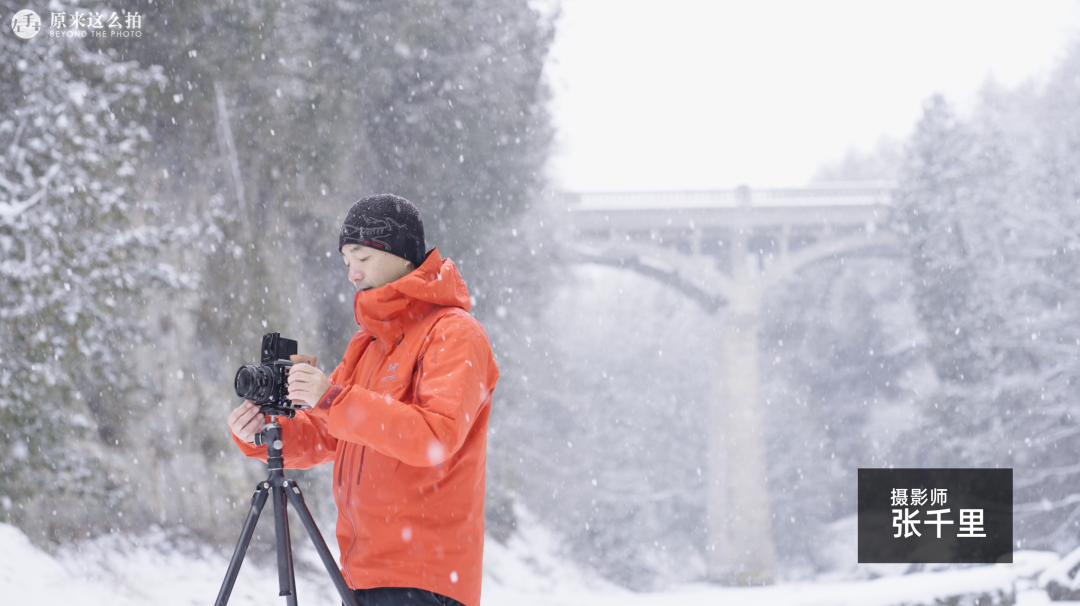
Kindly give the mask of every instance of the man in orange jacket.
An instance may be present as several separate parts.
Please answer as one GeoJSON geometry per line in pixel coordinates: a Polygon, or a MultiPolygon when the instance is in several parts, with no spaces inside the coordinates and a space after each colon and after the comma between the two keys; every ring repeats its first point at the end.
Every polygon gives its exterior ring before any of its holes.
{"type": "MultiPolygon", "coordinates": [[[[353,337],[341,363],[329,377],[313,366],[299,363],[289,371],[290,399],[314,405],[298,413],[294,419],[282,419],[285,467],[303,469],[334,461],[334,500],[339,511],[337,530],[342,574],[362,605],[479,606],[483,555],[486,436],[492,392],[499,377],[485,329],[469,314],[470,296],[452,260],[441,258],[436,248],[425,254],[423,227],[418,210],[405,198],[384,194],[363,198],[350,208],[339,237],[339,247],[356,290],[353,309],[360,329],[353,337]]],[[[265,460],[266,452],[252,443],[265,420],[251,401],[245,401],[228,416],[234,439],[245,455],[265,460]]]]}

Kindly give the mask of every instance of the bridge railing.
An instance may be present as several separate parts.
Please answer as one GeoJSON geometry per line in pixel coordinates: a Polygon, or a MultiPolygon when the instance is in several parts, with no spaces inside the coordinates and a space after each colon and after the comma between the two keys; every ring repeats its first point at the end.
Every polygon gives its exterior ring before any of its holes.
{"type": "Polygon", "coordinates": [[[891,205],[895,186],[888,182],[860,182],[856,183],[840,183],[799,188],[779,188],[753,189],[746,187],[722,190],[636,192],[559,192],[555,194],[557,201],[569,211],[695,209],[753,207],[819,207],[891,205]]]}

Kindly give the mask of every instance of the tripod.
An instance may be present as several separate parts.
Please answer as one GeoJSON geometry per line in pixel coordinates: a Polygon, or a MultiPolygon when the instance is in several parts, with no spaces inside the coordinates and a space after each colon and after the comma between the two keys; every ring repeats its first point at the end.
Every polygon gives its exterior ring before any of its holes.
{"type": "Polygon", "coordinates": [[[345,606],[356,606],[355,596],[344,580],[339,569],[305,503],[298,484],[283,475],[282,428],[271,413],[268,422],[256,436],[256,445],[266,444],[269,477],[256,487],[249,512],[238,543],[233,553],[227,573],[214,606],[225,606],[228,601],[261,512],[268,498],[272,495],[275,524],[279,585],[279,595],[286,597],[287,606],[297,606],[296,587],[287,509],[288,503],[292,503],[335,586],[345,606]]]}

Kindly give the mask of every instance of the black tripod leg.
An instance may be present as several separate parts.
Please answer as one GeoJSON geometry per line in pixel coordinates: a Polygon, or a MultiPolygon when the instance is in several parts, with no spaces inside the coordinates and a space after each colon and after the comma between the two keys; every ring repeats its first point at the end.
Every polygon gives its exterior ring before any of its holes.
{"type": "Polygon", "coordinates": [[[300,518],[326,569],[334,583],[345,606],[357,606],[354,594],[343,578],[336,562],[317,527],[305,502],[299,487],[294,480],[286,480],[283,487],[286,495],[300,518]]]}
{"type": "Polygon", "coordinates": [[[219,591],[215,606],[225,606],[230,596],[262,510],[268,497],[269,491],[269,482],[264,482],[259,484],[252,498],[252,503],[238,543],[233,553],[226,576],[219,591]]]}
{"type": "Polygon", "coordinates": [[[293,560],[291,546],[291,541],[287,513],[287,500],[284,489],[279,485],[272,488],[274,504],[274,510],[277,544],[277,554],[279,578],[279,595],[287,598],[287,606],[297,606],[297,600],[293,560]]]}

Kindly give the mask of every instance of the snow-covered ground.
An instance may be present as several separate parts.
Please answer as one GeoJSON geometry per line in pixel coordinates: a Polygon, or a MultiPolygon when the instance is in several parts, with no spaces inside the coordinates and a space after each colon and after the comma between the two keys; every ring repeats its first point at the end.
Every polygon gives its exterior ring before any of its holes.
{"type": "MultiPolygon", "coordinates": [[[[1051,604],[1045,592],[1036,587],[1036,575],[1059,560],[1058,555],[1041,552],[1017,552],[1014,564],[885,577],[864,581],[842,580],[784,584],[766,587],[735,588],[696,584],[656,593],[633,593],[579,571],[558,556],[558,542],[540,526],[527,525],[505,545],[489,539],[485,555],[484,606],[710,605],[865,606],[934,603],[935,598],[977,593],[1016,592],[1018,606],[1051,604]]],[[[124,606],[131,605],[180,606],[213,604],[227,564],[227,555],[203,548],[175,548],[160,532],[139,538],[108,536],[52,555],[34,547],[23,533],[11,526],[0,524],[0,604],[7,606],[40,606],[76,604],[83,606],[124,606]]],[[[293,540],[298,563],[298,597],[301,605],[336,606],[340,604],[301,528],[296,528],[293,540]]],[[[249,559],[243,567],[229,604],[251,606],[278,603],[276,569],[270,565],[260,565],[249,559]]]]}

